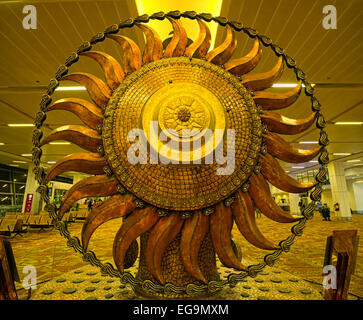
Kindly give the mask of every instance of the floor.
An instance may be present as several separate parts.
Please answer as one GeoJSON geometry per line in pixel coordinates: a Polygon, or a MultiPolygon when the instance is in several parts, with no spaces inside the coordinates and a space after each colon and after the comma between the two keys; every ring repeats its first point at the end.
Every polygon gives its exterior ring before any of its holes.
{"type": "MultiPolygon", "coordinates": [[[[30,230],[22,237],[16,236],[11,241],[21,283],[16,283],[19,299],[27,299],[29,292],[23,289],[23,279],[27,276],[24,267],[30,265],[35,266],[37,274],[37,290],[33,290],[30,299],[37,299],[140,299],[128,287],[113,279],[101,276],[99,270],[82,261],[81,256],[66,245],[65,239],[55,230],[40,231],[36,230],[30,230]]],[[[336,221],[333,216],[332,221],[323,221],[317,212],[313,219],[308,222],[301,237],[297,237],[290,251],[281,255],[273,268],[266,267],[263,273],[254,279],[248,278],[246,283],[241,283],[234,289],[227,288],[219,295],[223,299],[322,299],[321,293],[322,273],[326,240],[333,230],[344,229],[357,229],[359,233],[363,230],[363,215],[353,215],[351,222],[336,221]]],[[[112,251],[113,236],[118,230],[121,220],[117,219],[106,223],[96,231],[88,247],[104,262],[112,262],[112,251]]],[[[265,217],[257,218],[257,223],[260,229],[267,238],[277,243],[290,235],[291,225],[282,225],[271,221],[265,217]]],[[[363,298],[363,242],[360,241],[355,272],[351,279],[349,299],[357,299],[357,295],[363,298]]],[[[234,240],[241,246],[244,258],[254,262],[261,262],[266,251],[250,246],[234,227],[233,232],[234,240]]],[[[69,225],[71,235],[80,236],[82,222],[76,222],[69,225]]],[[[221,266],[221,273],[227,275],[229,271],[221,266]]]]}

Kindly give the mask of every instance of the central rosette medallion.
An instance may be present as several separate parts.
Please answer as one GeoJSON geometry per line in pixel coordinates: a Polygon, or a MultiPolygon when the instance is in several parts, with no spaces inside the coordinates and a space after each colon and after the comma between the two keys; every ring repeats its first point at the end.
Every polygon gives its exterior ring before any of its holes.
{"type": "Polygon", "coordinates": [[[261,120],[256,106],[250,94],[237,78],[220,67],[202,60],[179,57],[164,59],[146,64],[139,70],[129,75],[115,91],[106,108],[102,134],[105,154],[114,173],[127,189],[145,202],[170,210],[193,210],[208,207],[226,198],[243,184],[251,173],[256,163],[261,142],[261,120]],[[127,156],[133,152],[139,160],[131,164],[127,156]],[[233,168],[226,174],[219,174],[217,170],[227,168],[230,164],[233,168]],[[131,134],[135,129],[139,130],[137,134],[131,134]]]}

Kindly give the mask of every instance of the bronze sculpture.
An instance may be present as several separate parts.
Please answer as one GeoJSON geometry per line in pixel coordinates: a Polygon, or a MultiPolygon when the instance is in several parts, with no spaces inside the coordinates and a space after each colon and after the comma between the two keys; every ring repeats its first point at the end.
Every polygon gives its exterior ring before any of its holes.
{"type": "MultiPolygon", "coordinates": [[[[286,192],[301,193],[314,188],[310,198],[315,201],[320,197],[321,185],[326,179],[326,169],[323,165],[314,184],[302,183],[287,175],[277,160],[294,163],[309,161],[319,155],[320,164],[327,164],[325,123],[311,86],[293,60],[267,37],[258,35],[256,31],[224,18],[190,12],[175,12],[144,15],[112,26],[82,45],[57,72],[41,102],[41,110],[37,116],[33,139],[33,159],[42,197],[47,202],[46,185],[52,178],[67,171],[78,171],[94,175],[77,183],[67,192],[59,208],[47,203],[47,210],[57,221],[56,227],[68,240],[68,245],[83,254],[84,259],[100,267],[103,272],[129,283],[140,293],[160,297],[175,298],[212,294],[228,283],[232,285],[249,275],[254,276],[267,265],[272,265],[281,253],[288,250],[296,235],[300,235],[307,219],[312,217],[313,205],[306,207],[303,217],[295,217],[284,211],[273,201],[267,181],[286,192]],[[162,130],[179,144],[186,141],[179,133],[184,129],[210,130],[217,140],[217,130],[224,131],[218,143],[228,147],[225,131],[232,128],[235,133],[235,170],[229,175],[217,175],[216,170],[221,167],[217,162],[182,165],[150,163],[151,149],[160,153],[166,143],[152,140],[151,120],[158,123],[158,132],[162,130]],[[109,264],[102,264],[92,251],[87,251],[90,238],[98,227],[109,220],[123,217],[123,222],[114,238],[113,255],[116,268],[109,264]],[[61,219],[63,215],[76,201],[89,196],[110,197],[90,212],[82,228],[82,240],[71,236],[61,219]],[[77,144],[88,152],[69,155],[56,162],[46,174],[40,165],[41,147],[54,140],[66,140],[77,144]],[[276,245],[271,242],[258,230],[255,219],[255,208],[274,221],[282,223],[299,222],[292,227],[292,236],[276,245]],[[266,256],[262,264],[251,266],[244,265],[231,238],[233,222],[249,243],[259,248],[274,251],[266,256]],[[86,126],[69,125],[55,130],[42,139],[41,126],[48,112],[54,110],[67,110],[77,115],[86,126]],[[320,146],[312,150],[300,150],[288,144],[278,134],[297,134],[309,128],[314,122],[321,129],[320,146]],[[311,96],[313,112],[307,119],[297,120],[283,117],[272,111],[293,105],[301,91],[303,83],[306,95],[311,96]],[[127,153],[132,144],[128,139],[129,131],[135,128],[144,129],[149,148],[144,163],[135,165],[128,162],[127,153]],[[62,80],[76,81],[86,87],[92,102],[68,97],[51,103],[50,95],[62,80]],[[280,78],[285,65],[293,69],[299,81],[297,87],[281,95],[265,91],[280,78]],[[88,73],[68,73],[68,67],[82,57],[92,58],[102,67],[106,82],[88,73]],[[145,24],[151,19],[166,19],[171,22],[174,32],[171,40],[164,50],[157,32],[145,24]],[[278,57],[276,67],[263,74],[250,74],[262,57],[262,45],[272,47],[278,57]],[[92,46],[106,38],[116,41],[122,47],[124,59],[122,65],[107,53],[91,50],[92,46]],[[243,31],[255,40],[253,48],[244,58],[231,59],[237,44],[236,31],[243,31]],[[227,28],[227,36],[221,45],[210,51],[210,31],[204,22],[213,20],[227,28]],[[133,40],[117,34],[120,29],[137,25],[145,34],[146,42],[143,54],[133,40]],[[188,46],[187,34],[180,21],[181,17],[196,19],[200,29],[199,38],[188,46]],[[225,266],[241,271],[221,281],[216,266],[216,254],[225,266]],[[136,261],[139,237],[140,241],[139,271],[136,277],[125,271],[136,261]]],[[[214,150],[192,130],[186,142],[200,143],[200,161],[214,150]]],[[[180,153],[175,159],[169,154],[163,155],[170,160],[179,160],[180,153]]]]}

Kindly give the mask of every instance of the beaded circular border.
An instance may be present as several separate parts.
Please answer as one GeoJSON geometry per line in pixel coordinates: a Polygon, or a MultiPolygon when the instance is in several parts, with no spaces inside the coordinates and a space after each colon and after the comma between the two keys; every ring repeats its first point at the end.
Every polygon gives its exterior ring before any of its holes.
{"type": "MultiPolygon", "coordinates": [[[[241,22],[231,21],[224,17],[214,17],[208,13],[199,14],[194,11],[172,11],[167,13],[157,12],[150,16],[146,14],[139,16],[134,19],[130,18],[125,20],[118,24],[111,25],[103,32],[98,33],[89,40],[85,42],[65,60],[65,64],[61,65],[56,72],[55,79],[51,79],[45,94],[41,97],[40,110],[36,115],[34,122],[36,127],[33,132],[32,140],[33,144],[32,159],[34,166],[33,172],[39,185],[37,190],[40,194],[41,198],[46,204],[45,209],[51,218],[55,220],[55,227],[67,241],[67,245],[83,256],[83,260],[100,268],[102,274],[120,278],[123,283],[127,283],[134,287],[140,287],[151,293],[168,295],[172,294],[193,296],[205,293],[215,293],[227,285],[233,287],[247,276],[255,277],[267,266],[273,266],[283,252],[288,252],[296,237],[301,236],[307,220],[312,219],[316,201],[321,199],[322,185],[328,181],[327,172],[327,165],[329,161],[328,152],[326,148],[329,142],[325,129],[326,123],[321,111],[321,104],[314,95],[314,88],[306,79],[305,73],[296,65],[296,61],[291,57],[285,54],[282,48],[273,42],[269,37],[259,34],[254,28],[244,27],[241,22]],[[96,43],[104,41],[106,34],[116,34],[122,29],[134,27],[135,23],[146,23],[150,20],[163,20],[168,17],[178,19],[182,18],[194,19],[198,18],[208,22],[213,21],[224,27],[228,25],[238,32],[242,31],[250,38],[258,38],[265,47],[270,47],[277,57],[283,57],[284,62],[288,68],[293,70],[298,81],[302,81],[305,87],[305,95],[310,97],[312,110],[316,115],[316,126],[320,131],[319,143],[322,147],[318,159],[320,166],[319,170],[315,178],[317,183],[310,195],[311,201],[303,211],[303,217],[291,229],[291,235],[279,243],[280,248],[269,254],[265,255],[264,261],[258,264],[248,266],[248,271],[229,274],[225,280],[211,281],[206,284],[197,285],[192,283],[181,287],[169,283],[162,285],[155,283],[150,280],[139,281],[129,272],[121,273],[109,263],[103,264],[92,251],[86,251],[81,244],[79,238],[70,235],[66,223],[62,221],[57,213],[58,209],[55,205],[50,203],[47,185],[43,184],[45,173],[44,167],[40,166],[40,160],[43,153],[39,143],[44,133],[40,130],[46,118],[46,109],[52,101],[51,96],[59,85],[59,80],[67,73],[70,66],[79,60],[79,54],[90,50],[96,43]]],[[[267,133],[267,127],[263,124],[263,133],[267,133]]],[[[261,153],[266,153],[266,147],[262,146],[261,153]]],[[[249,185],[243,185],[242,190],[247,189],[249,185]]]]}

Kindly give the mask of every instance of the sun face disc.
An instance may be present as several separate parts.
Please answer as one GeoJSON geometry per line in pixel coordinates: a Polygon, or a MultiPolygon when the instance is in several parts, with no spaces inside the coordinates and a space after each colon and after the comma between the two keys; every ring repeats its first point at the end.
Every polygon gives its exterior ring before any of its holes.
{"type": "Polygon", "coordinates": [[[116,176],[127,189],[141,199],[156,206],[171,210],[193,210],[210,206],[226,198],[246,181],[256,163],[259,149],[261,145],[261,121],[256,107],[251,96],[238,79],[221,68],[206,61],[182,57],[165,59],[147,64],[137,71],[127,77],[113,95],[106,109],[103,130],[103,137],[105,154],[116,176]],[[141,138],[127,139],[131,129],[142,129],[147,147],[146,153],[142,152],[135,142],[141,142],[141,138]],[[140,163],[131,164],[127,156],[129,148],[135,151],[140,163]],[[217,152],[223,147],[223,152],[219,154],[227,158],[227,151],[234,149],[233,159],[218,160],[217,152]],[[217,169],[228,165],[233,165],[232,171],[225,175],[217,174],[217,169]],[[234,134],[234,141],[227,137],[234,134]]]}

